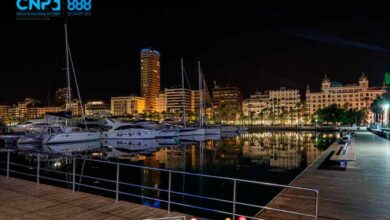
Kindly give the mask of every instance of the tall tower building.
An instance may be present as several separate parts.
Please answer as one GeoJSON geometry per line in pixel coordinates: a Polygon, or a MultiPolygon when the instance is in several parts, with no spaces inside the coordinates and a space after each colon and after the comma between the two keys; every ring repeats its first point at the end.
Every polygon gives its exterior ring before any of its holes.
{"type": "Polygon", "coordinates": [[[160,55],[158,51],[150,49],[142,49],[141,52],[141,96],[145,98],[145,111],[153,112],[156,111],[156,99],[160,91],[160,55]]]}

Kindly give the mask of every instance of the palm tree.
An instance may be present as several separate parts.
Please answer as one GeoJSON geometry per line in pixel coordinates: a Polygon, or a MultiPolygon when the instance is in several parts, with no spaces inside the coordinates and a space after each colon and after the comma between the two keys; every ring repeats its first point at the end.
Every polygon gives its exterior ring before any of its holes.
{"type": "Polygon", "coordinates": [[[262,126],[264,117],[266,111],[267,111],[265,107],[264,109],[262,109],[258,115],[259,117],[260,123],[262,126]]]}
{"type": "Polygon", "coordinates": [[[378,96],[371,104],[370,108],[373,113],[375,118],[374,117],[375,122],[379,122],[379,115],[382,113],[383,109],[382,111],[382,106],[384,102],[384,100],[382,96],[378,96]]]}
{"type": "Polygon", "coordinates": [[[251,122],[253,126],[254,115],[255,117],[255,112],[254,111],[250,111],[249,114],[249,119],[251,122]]]}
{"type": "Polygon", "coordinates": [[[280,124],[283,125],[285,124],[285,121],[288,116],[288,111],[286,107],[282,106],[281,109],[281,111],[278,115],[279,121],[280,119],[280,124]]]}

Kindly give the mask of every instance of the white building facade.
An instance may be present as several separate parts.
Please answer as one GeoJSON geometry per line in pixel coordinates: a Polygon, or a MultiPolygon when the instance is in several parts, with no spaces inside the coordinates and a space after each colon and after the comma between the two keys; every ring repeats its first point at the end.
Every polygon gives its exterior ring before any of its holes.
{"type": "Polygon", "coordinates": [[[333,104],[336,104],[341,107],[347,108],[351,108],[359,110],[364,109],[368,110],[368,116],[367,118],[370,122],[372,113],[370,110],[370,106],[371,104],[377,96],[382,96],[385,92],[385,87],[369,87],[369,82],[367,78],[363,73],[359,79],[358,84],[349,84],[343,85],[337,82],[331,82],[329,78],[325,74],[325,78],[322,80],[321,87],[321,91],[317,92],[310,91],[309,85],[307,88],[306,93],[306,109],[309,114],[314,114],[318,109],[324,108],[333,104]]]}

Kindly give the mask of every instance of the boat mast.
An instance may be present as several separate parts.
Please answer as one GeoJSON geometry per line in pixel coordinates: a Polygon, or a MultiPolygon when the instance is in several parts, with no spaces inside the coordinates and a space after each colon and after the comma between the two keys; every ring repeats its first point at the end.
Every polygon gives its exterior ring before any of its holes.
{"type": "Polygon", "coordinates": [[[198,61],[198,75],[199,79],[198,77],[199,91],[199,126],[202,127],[203,127],[203,102],[202,85],[203,84],[202,80],[200,66],[200,61],[198,61]]]}
{"type": "Polygon", "coordinates": [[[66,66],[67,84],[67,97],[66,110],[71,111],[71,90],[70,92],[71,86],[70,78],[69,61],[69,55],[68,50],[69,52],[68,37],[67,29],[67,25],[65,22],[64,26],[65,32],[65,43],[66,49],[65,53],[66,61],[66,66]]]}
{"type": "Polygon", "coordinates": [[[186,126],[186,113],[185,104],[184,89],[184,71],[183,58],[181,58],[181,68],[182,84],[182,97],[183,113],[183,124],[185,128],[186,126]]]}

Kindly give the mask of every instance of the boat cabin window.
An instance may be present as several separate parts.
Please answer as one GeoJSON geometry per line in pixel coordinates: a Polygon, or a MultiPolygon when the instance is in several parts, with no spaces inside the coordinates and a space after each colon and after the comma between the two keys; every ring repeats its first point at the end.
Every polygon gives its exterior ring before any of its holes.
{"type": "Polygon", "coordinates": [[[136,125],[123,125],[125,126],[121,126],[113,130],[123,130],[135,128],[142,128],[142,126],[136,125]]]}

